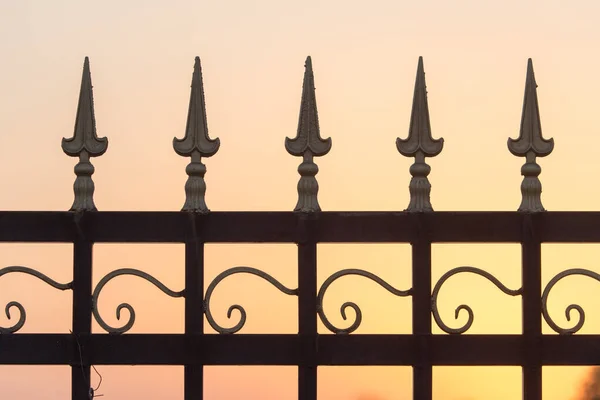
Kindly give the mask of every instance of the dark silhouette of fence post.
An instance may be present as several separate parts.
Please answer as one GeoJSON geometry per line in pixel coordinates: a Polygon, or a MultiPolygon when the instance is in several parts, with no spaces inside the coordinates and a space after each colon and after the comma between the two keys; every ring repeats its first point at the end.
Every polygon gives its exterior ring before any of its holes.
{"type": "Polygon", "coordinates": [[[74,243],[73,281],[72,288],[73,292],[72,317],[72,331],[74,336],[73,345],[73,355],[74,359],[71,365],[71,388],[73,400],[90,400],[91,379],[90,374],[90,366],[87,355],[87,342],[91,333],[92,313],[92,253],[93,243],[85,238],[84,233],[82,214],[78,214],[74,216],[79,234],[74,243]]]}
{"type": "MultiPolygon", "coordinates": [[[[196,213],[190,213],[191,230],[185,244],[185,334],[192,343],[197,343],[196,338],[204,335],[204,245],[201,230],[203,216],[196,213]]],[[[184,369],[184,400],[203,400],[203,381],[203,360],[194,359],[192,364],[185,364],[184,369]]],[[[189,345],[192,354],[204,354],[193,346],[189,345]]]]}

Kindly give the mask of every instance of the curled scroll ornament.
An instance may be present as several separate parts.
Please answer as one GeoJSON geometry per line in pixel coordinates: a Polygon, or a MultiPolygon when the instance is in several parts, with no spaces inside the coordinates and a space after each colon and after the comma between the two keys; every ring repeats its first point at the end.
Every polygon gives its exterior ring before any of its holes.
{"type": "Polygon", "coordinates": [[[269,282],[279,290],[285,294],[290,295],[298,295],[298,289],[292,289],[288,288],[270,275],[262,271],[255,268],[244,266],[237,266],[224,271],[215,277],[208,287],[206,293],[204,303],[204,310],[208,322],[213,329],[221,334],[232,334],[237,332],[242,329],[246,321],[247,314],[243,306],[236,304],[230,306],[227,312],[227,318],[231,318],[233,310],[237,310],[240,314],[240,320],[233,327],[227,328],[220,326],[214,319],[210,310],[210,303],[211,297],[217,285],[223,280],[229,276],[242,273],[245,273],[257,276],[269,282]]]}
{"type": "Polygon", "coordinates": [[[122,310],[125,309],[129,312],[129,319],[122,327],[112,327],[106,323],[100,315],[98,309],[98,300],[100,293],[106,284],[111,280],[119,276],[126,275],[136,276],[144,279],[154,285],[164,293],[171,297],[176,298],[184,296],[184,291],[174,292],[148,273],[135,269],[127,268],[121,268],[113,271],[104,276],[97,285],[92,295],[92,311],[95,318],[99,325],[106,331],[113,334],[121,334],[126,332],[131,329],[135,321],[135,312],[132,306],[127,303],[122,303],[117,306],[116,313],[117,320],[120,320],[122,310]]]}
{"type": "Polygon", "coordinates": [[[511,296],[522,295],[522,288],[514,290],[508,288],[490,273],[475,267],[466,266],[462,266],[453,269],[445,273],[437,282],[433,290],[431,303],[433,316],[438,326],[445,332],[451,334],[461,334],[467,331],[472,326],[474,319],[474,313],[470,306],[463,304],[459,305],[455,310],[455,319],[458,319],[459,314],[463,310],[467,311],[468,315],[468,320],[462,327],[456,328],[451,328],[442,321],[438,310],[437,299],[441,288],[446,281],[451,277],[460,273],[471,273],[482,276],[491,282],[504,293],[511,296]]]}
{"type": "Polygon", "coordinates": [[[585,313],[582,307],[577,304],[571,304],[566,307],[565,314],[567,321],[571,321],[571,311],[576,310],[579,317],[577,322],[572,328],[562,328],[557,325],[549,315],[547,305],[548,297],[551,290],[561,279],[573,275],[580,275],[592,278],[600,282],[600,274],[586,269],[575,268],[563,271],[552,278],[546,286],[543,292],[541,300],[542,314],[544,319],[554,331],[560,334],[572,334],[578,332],[583,327],[585,320],[585,313]]]}
{"type": "Polygon", "coordinates": [[[318,314],[326,328],[335,334],[348,334],[353,332],[360,326],[362,319],[362,313],[360,308],[355,302],[346,302],[341,305],[340,310],[342,318],[346,321],[347,317],[346,312],[347,308],[352,308],[355,314],[355,320],[348,328],[337,328],[329,321],[324,312],[323,305],[323,300],[325,293],[331,284],[336,280],[347,275],[355,275],[365,277],[370,279],[378,284],[394,295],[402,297],[406,297],[412,295],[412,289],[404,290],[400,290],[393,287],[381,278],[370,272],[359,269],[345,269],[336,272],[326,279],[318,292],[317,301],[317,310],[318,314]]]}
{"type": "MultiPolygon", "coordinates": [[[[62,291],[72,289],[72,282],[62,284],[55,281],[39,271],[23,266],[11,266],[0,269],[0,277],[10,273],[24,273],[36,277],[54,288],[62,291]]],[[[14,307],[19,310],[19,320],[13,325],[9,327],[0,327],[0,334],[7,334],[14,333],[21,329],[24,325],[26,320],[26,312],[22,304],[16,301],[10,301],[5,307],[5,314],[10,321],[11,317],[10,309],[14,307]]]]}

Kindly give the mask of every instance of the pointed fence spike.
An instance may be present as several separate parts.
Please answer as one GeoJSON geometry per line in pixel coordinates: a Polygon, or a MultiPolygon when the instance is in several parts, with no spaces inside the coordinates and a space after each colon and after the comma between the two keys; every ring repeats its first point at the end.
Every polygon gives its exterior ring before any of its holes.
{"type": "Polygon", "coordinates": [[[516,139],[508,138],[508,149],[513,155],[526,158],[526,162],[521,169],[521,173],[524,177],[521,185],[522,201],[518,211],[525,212],[540,212],[545,211],[541,201],[542,186],[539,177],[542,168],[536,162],[536,157],[544,157],[550,154],[554,147],[554,139],[543,139],[541,126],[537,92],[537,85],[533,67],[532,58],[528,59],[526,81],[519,138],[516,139]]]}
{"type": "Polygon", "coordinates": [[[101,138],[97,137],[92,84],[88,57],[85,57],[79,98],[73,138],[62,138],[61,147],[66,154],[73,157],[79,157],[79,161],[74,170],[77,177],[74,184],[74,201],[70,211],[97,211],[93,198],[95,186],[91,177],[95,170],[89,158],[100,156],[106,152],[109,140],[105,137],[101,138]]]}
{"type": "Polygon", "coordinates": [[[290,155],[303,157],[303,162],[298,166],[298,171],[301,176],[298,185],[298,200],[294,211],[308,213],[321,211],[317,196],[319,187],[315,176],[318,172],[318,166],[313,162],[314,157],[326,155],[331,149],[332,143],[331,138],[323,139],[320,134],[313,73],[311,56],[306,59],[297,135],[294,139],[286,137],[284,146],[290,155]]]}
{"type": "Polygon", "coordinates": [[[188,176],[185,186],[186,199],[182,211],[205,213],[210,212],[205,201],[206,186],[204,178],[206,171],[206,166],[201,162],[201,157],[210,157],[217,153],[220,147],[220,138],[209,139],[202,73],[200,58],[196,56],[194,67],[185,136],[181,139],[173,138],[173,148],[178,155],[185,157],[191,157],[191,161],[185,169],[188,176]]]}
{"type": "Polygon", "coordinates": [[[406,139],[397,138],[396,145],[399,152],[405,157],[415,157],[415,163],[409,168],[412,176],[409,186],[410,198],[409,207],[404,211],[415,212],[433,211],[430,200],[431,185],[427,177],[432,169],[425,161],[425,157],[435,157],[442,151],[444,138],[432,139],[431,132],[423,59],[419,56],[414,92],[412,109],[408,135],[406,139]]]}

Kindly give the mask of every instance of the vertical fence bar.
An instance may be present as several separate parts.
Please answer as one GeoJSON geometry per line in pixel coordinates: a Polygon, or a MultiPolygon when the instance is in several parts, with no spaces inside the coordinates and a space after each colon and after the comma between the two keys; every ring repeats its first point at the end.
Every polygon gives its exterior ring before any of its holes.
{"type": "Polygon", "coordinates": [[[523,289],[522,302],[522,314],[523,332],[526,346],[524,350],[523,375],[523,400],[542,400],[542,394],[541,337],[542,333],[541,298],[541,244],[537,230],[536,214],[524,214],[523,225],[522,260],[522,285],[523,289]]]}
{"type": "Polygon", "coordinates": [[[317,326],[317,244],[314,238],[313,221],[308,219],[307,215],[299,215],[299,222],[303,237],[298,246],[298,273],[299,333],[303,346],[303,355],[301,363],[298,367],[298,400],[317,400],[317,356],[316,352],[317,326]]]}
{"type": "Polygon", "coordinates": [[[425,234],[422,217],[416,214],[416,228],[419,232],[417,241],[411,243],[412,249],[412,316],[413,334],[417,336],[419,343],[416,362],[413,366],[413,400],[432,400],[432,365],[428,345],[432,330],[431,318],[431,243],[425,234]]]}
{"type": "MultiPolygon", "coordinates": [[[[198,219],[197,215],[191,214],[191,224],[192,228],[191,237],[186,240],[185,247],[185,335],[189,337],[199,335],[203,335],[204,323],[204,309],[203,305],[204,295],[204,244],[198,236],[198,219]]],[[[184,400],[203,400],[203,366],[200,359],[192,364],[184,365],[184,400]]]]}
{"type": "Polygon", "coordinates": [[[74,353],[75,361],[71,366],[71,396],[73,400],[89,400],[90,380],[90,367],[85,356],[85,346],[81,342],[80,338],[91,335],[92,313],[92,255],[93,243],[86,239],[81,224],[81,214],[75,216],[75,222],[78,236],[73,245],[73,280],[72,331],[75,338],[74,345],[75,346],[74,353]]]}

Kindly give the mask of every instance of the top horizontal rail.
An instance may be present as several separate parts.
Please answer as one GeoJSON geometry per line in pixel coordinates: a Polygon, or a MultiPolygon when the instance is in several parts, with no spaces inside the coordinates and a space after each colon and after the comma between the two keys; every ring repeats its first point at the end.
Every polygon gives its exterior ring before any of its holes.
{"type": "Polygon", "coordinates": [[[0,242],[73,242],[80,237],[93,242],[122,243],[182,243],[195,240],[207,243],[301,243],[308,240],[324,243],[408,243],[424,240],[432,242],[520,243],[533,231],[542,242],[600,242],[600,212],[551,212],[533,213],[511,212],[429,212],[421,213],[399,212],[321,212],[308,214],[293,212],[212,212],[208,214],[181,212],[85,212],[5,211],[0,213],[0,242]]]}

